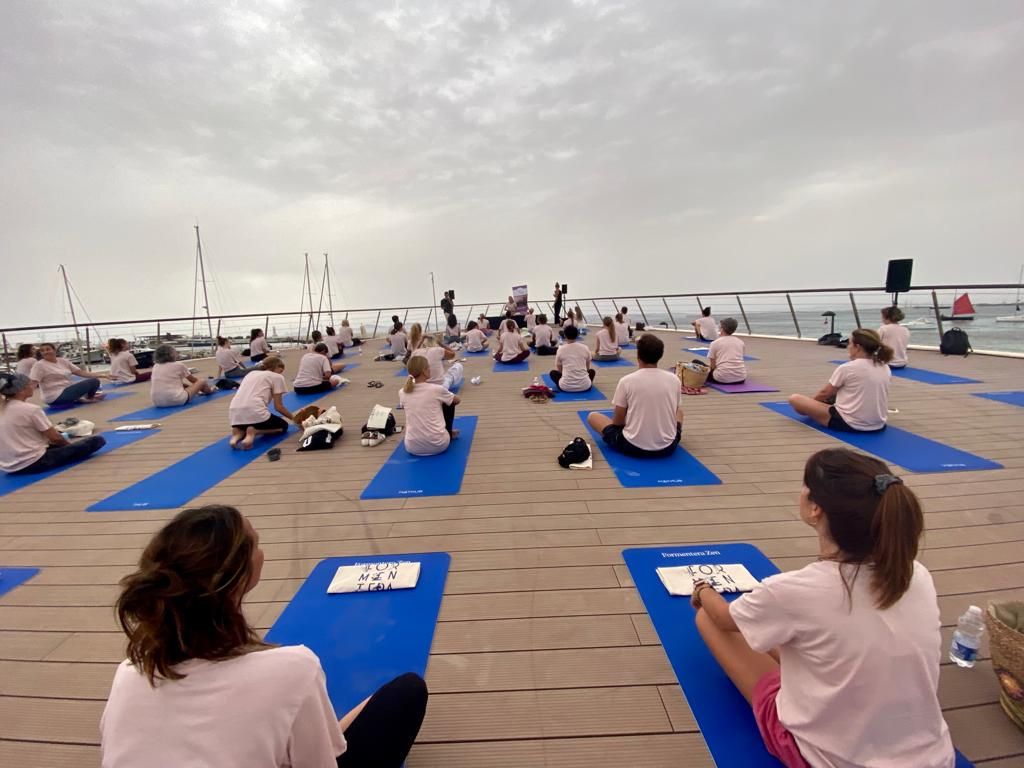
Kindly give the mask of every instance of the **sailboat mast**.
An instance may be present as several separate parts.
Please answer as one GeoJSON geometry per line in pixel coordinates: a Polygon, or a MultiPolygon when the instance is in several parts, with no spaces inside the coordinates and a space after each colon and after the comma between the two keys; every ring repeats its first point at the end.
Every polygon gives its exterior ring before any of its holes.
{"type": "Polygon", "coordinates": [[[71,316],[74,327],[76,339],[81,351],[81,339],[80,335],[74,307],[74,303],[72,299],[70,285],[65,266],[62,264],[58,266],[62,276],[71,316]]]}
{"type": "Polygon", "coordinates": [[[205,270],[198,223],[194,228],[196,233],[197,259],[201,278],[204,297],[204,307],[208,324],[208,331],[211,343],[215,348],[215,342],[213,336],[212,319],[210,313],[209,302],[205,274],[205,270]]]}
{"type": "Polygon", "coordinates": [[[1024,266],[1022,264],[1018,279],[1018,284],[1016,294],[1016,313],[1021,311],[1020,305],[1021,287],[1024,282],[1024,266]]]}
{"type": "Polygon", "coordinates": [[[328,300],[330,324],[334,328],[333,309],[333,301],[331,292],[330,273],[327,251],[324,253],[325,263],[325,269],[328,300]]]}
{"type": "Polygon", "coordinates": [[[304,253],[305,261],[305,280],[308,293],[309,311],[309,320],[305,337],[305,341],[309,340],[313,324],[312,297],[312,289],[309,269],[308,252],[304,253]]]}

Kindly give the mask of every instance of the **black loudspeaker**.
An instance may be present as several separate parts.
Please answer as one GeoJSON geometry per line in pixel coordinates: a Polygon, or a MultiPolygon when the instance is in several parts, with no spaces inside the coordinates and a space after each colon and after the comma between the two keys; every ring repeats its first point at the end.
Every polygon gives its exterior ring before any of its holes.
{"type": "Polygon", "coordinates": [[[455,299],[455,293],[454,289],[450,289],[448,292],[449,296],[449,297],[453,302],[455,299]]]}
{"type": "Polygon", "coordinates": [[[900,259],[898,260],[889,260],[888,265],[885,289],[887,293],[895,294],[910,291],[911,287],[911,279],[913,259],[900,259]]]}
{"type": "Polygon", "coordinates": [[[566,284],[562,284],[561,289],[562,295],[565,296],[568,294],[568,285],[566,284]]]}

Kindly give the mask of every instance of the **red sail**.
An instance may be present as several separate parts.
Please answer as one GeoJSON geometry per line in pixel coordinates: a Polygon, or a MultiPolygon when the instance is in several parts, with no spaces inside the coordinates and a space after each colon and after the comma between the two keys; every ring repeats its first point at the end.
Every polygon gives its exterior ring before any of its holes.
{"type": "Polygon", "coordinates": [[[958,297],[953,304],[953,310],[952,314],[955,316],[975,315],[975,309],[970,300],[969,295],[966,293],[958,297]]]}

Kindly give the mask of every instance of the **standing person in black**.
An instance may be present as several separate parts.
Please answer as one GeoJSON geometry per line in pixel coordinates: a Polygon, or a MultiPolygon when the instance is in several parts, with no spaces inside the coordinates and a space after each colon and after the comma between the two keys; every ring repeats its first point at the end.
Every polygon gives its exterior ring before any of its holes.
{"type": "Polygon", "coordinates": [[[450,295],[449,291],[445,291],[442,299],[440,303],[440,306],[444,314],[443,316],[446,317],[454,313],[454,305],[450,295]]]}
{"type": "Polygon", "coordinates": [[[553,295],[554,299],[554,325],[557,326],[560,324],[560,314],[562,307],[562,292],[560,284],[556,281],[553,295]]]}

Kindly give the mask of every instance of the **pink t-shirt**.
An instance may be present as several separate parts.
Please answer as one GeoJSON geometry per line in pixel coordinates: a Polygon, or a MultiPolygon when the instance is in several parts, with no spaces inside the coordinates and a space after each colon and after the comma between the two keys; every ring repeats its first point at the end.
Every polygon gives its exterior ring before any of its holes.
{"type": "Polygon", "coordinates": [[[718,322],[712,317],[702,317],[696,320],[697,325],[701,338],[708,340],[715,340],[718,336],[718,322]]]}
{"type": "Polygon", "coordinates": [[[396,357],[404,357],[407,350],[407,341],[408,337],[404,331],[400,331],[390,335],[389,340],[391,348],[391,353],[396,357]]]}
{"type": "Polygon", "coordinates": [[[612,335],[605,326],[596,332],[596,345],[597,347],[596,354],[601,355],[614,355],[619,353],[619,347],[616,341],[612,337],[612,335]]]}
{"type": "Polygon", "coordinates": [[[569,315],[564,320],[562,324],[563,329],[567,327],[576,325],[575,320],[573,316],[569,315]]]}
{"type": "Polygon", "coordinates": [[[250,341],[250,355],[252,356],[261,354],[265,355],[271,352],[269,345],[264,335],[250,341]]]}
{"type": "Polygon", "coordinates": [[[878,330],[882,343],[892,348],[894,353],[891,365],[899,367],[907,366],[907,352],[910,336],[910,330],[904,326],[892,323],[888,323],[881,326],[878,330]]]}
{"type": "Polygon", "coordinates": [[[230,347],[223,347],[219,346],[215,352],[215,358],[222,371],[226,372],[245,365],[240,355],[230,347]]]}
{"type": "Polygon", "coordinates": [[[43,456],[49,443],[45,434],[52,426],[41,407],[32,403],[11,399],[0,407],[0,471],[13,472],[26,468],[43,456]]]}
{"type": "Polygon", "coordinates": [[[328,348],[328,354],[331,358],[337,355],[341,352],[342,345],[337,335],[325,335],[323,341],[328,348]]]}
{"type": "Polygon", "coordinates": [[[229,417],[231,426],[259,424],[270,418],[269,405],[275,395],[282,395],[288,391],[284,376],[277,372],[257,370],[245,376],[232,398],[229,408],[229,417]]]}
{"type": "Polygon", "coordinates": [[[502,360],[511,360],[522,352],[523,343],[521,334],[517,331],[506,331],[501,337],[499,346],[502,360]]]}
{"type": "Polygon", "coordinates": [[[677,410],[680,406],[682,397],[679,379],[671,372],[654,368],[642,368],[623,377],[618,384],[612,399],[613,406],[627,408],[623,436],[635,447],[651,451],[664,449],[674,442],[677,432],[677,410]]]}
{"type": "Polygon", "coordinates": [[[333,372],[329,361],[324,355],[313,352],[307,352],[300,360],[295,378],[293,382],[293,387],[312,387],[320,384],[333,372]]]}
{"type": "Polygon", "coordinates": [[[891,372],[887,365],[877,365],[871,360],[864,358],[857,358],[837,367],[828,382],[837,389],[835,408],[850,427],[858,430],[869,431],[880,429],[887,423],[888,390],[891,372]]]}
{"type": "Polygon", "coordinates": [[[426,358],[430,366],[428,382],[435,384],[443,384],[445,372],[444,366],[445,349],[440,347],[431,347],[423,348],[421,347],[412,353],[412,356],[420,356],[426,358]]]}
{"type": "Polygon", "coordinates": [[[589,376],[589,370],[592,357],[590,350],[582,342],[574,341],[561,346],[556,353],[556,363],[561,366],[562,376],[559,382],[559,388],[567,392],[580,392],[590,390],[592,382],[589,376]]]}
{"type": "Polygon", "coordinates": [[[338,331],[338,339],[342,347],[350,347],[354,345],[354,334],[353,329],[349,326],[342,326],[338,331]]]}
{"type": "MultiPolygon", "coordinates": [[[[953,768],[953,748],[937,697],[941,648],[939,607],[932,578],[924,566],[915,562],[909,589],[895,604],[881,611],[875,606],[870,566],[862,566],[852,584],[852,597],[847,597],[836,561],[819,561],[798,570],[769,576],[756,588],[730,604],[730,612],[745,640],[756,651],[780,650],[781,686],[775,703],[780,721],[793,735],[803,756],[811,765],[844,768],[869,765],[896,768],[953,768]]],[[[853,568],[847,565],[847,579],[852,578],[853,568]]]]}
{"type": "Polygon", "coordinates": [[[30,377],[32,368],[37,361],[35,357],[29,357],[19,360],[14,371],[18,374],[30,377]]]}
{"type": "Polygon", "coordinates": [[[151,385],[151,398],[154,405],[158,407],[167,407],[183,405],[189,400],[184,387],[190,374],[187,366],[179,361],[172,362],[156,364],[152,370],[151,385]]]}
{"type": "Polygon", "coordinates": [[[526,328],[532,332],[536,325],[536,315],[533,313],[527,313],[524,318],[525,320],[526,328]]]}
{"type": "Polygon", "coordinates": [[[138,362],[134,355],[128,350],[123,350],[111,356],[109,374],[112,380],[125,383],[130,383],[135,381],[135,376],[131,371],[132,366],[138,367],[138,362]]]}
{"type": "Polygon", "coordinates": [[[325,675],[315,654],[302,645],[271,648],[220,661],[190,660],[174,667],[186,677],[175,681],[160,680],[155,687],[126,660],[118,666],[100,724],[103,768],[178,768],[182,766],[217,766],[221,768],[247,768],[251,766],[330,768],[347,746],[326,690],[325,675]]]}
{"type": "Polygon", "coordinates": [[[406,393],[403,386],[399,393],[399,400],[406,414],[406,420],[404,434],[404,444],[407,451],[414,455],[433,455],[443,452],[450,444],[450,437],[446,429],[441,404],[451,404],[456,396],[440,385],[427,382],[416,383],[412,393],[406,393]]]}
{"type": "Polygon", "coordinates": [[[468,331],[465,337],[466,345],[466,349],[469,351],[478,352],[483,350],[483,346],[486,338],[483,332],[476,328],[472,329],[474,330],[468,331]]]}
{"type": "Polygon", "coordinates": [[[47,404],[51,403],[58,398],[65,388],[71,384],[71,375],[77,373],[80,369],[64,358],[58,357],[55,362],[50,362],[44,359],[37,360],[31,369],[30,379],[38,383],[42,398],[47,404]]]}
{"type": "Polygon", "coordinates": [[[612,323],[616,333],[616,341],[619,346],[629,343],[629,331],[628,327],[625,323],[616,322],[612,323]]]}
{"type": "Polygon", "coordinates": [[[536,346],[540,346],[549,347],[554,346],[554,333],[550,325],[544,324],[536,326],[533,332],[534,341],[536,346]]]}
{"type": "Polygon", "coordinates": [[[741,339],[731,335],[722,335],[710,343],[708,355],[709,362],[713,363],[715,380],[722,383],[734,383],[743,381],[748,377],[744,359],[745,345],[741,339]]]}

